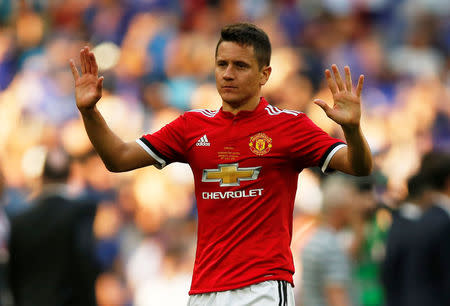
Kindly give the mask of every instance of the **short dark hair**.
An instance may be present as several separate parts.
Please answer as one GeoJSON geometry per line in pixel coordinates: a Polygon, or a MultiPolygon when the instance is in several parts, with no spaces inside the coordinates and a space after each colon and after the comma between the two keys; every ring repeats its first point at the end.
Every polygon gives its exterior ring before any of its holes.
{"type": "Polygon", "coordinates": [[[421,166],[419,170],[420,174],[423,175],[424,179],[428,186],[435,190],[441,191],[444,189],[450,178],[450,153],[445,151],[431,151],[423,156],[421,163],[421,166]]]}
{"type": "Polygon", "coordinates": [[[71,159],[70,155],[62,148],[55,148],[48,151],[45,159],[42,177],[47,182],[61,183],[65,183],[68,178],[70,173],[71,159]]]}
{"type": "Polygon", "coordinates": [[[407,182],[408,194],[408,198],[413,199],[422,196],[424,192],[429,188],[428,183],[426,179],[424,174],[420,172],[410,177],[407,182]]]}
{"type": "Polygon", "coordinates": [[[252,46],[260,69],[265,66],[270,66],[271,50],[271,46],[269,38],[267,34],[263,30],[252,24],[248,23],[237,23],[229,25],[223,27],[221,31],[221,36],[218,42],[216,47],[215,56],[217,56],[218,49],[221,43],[225,41],[229,42],[233,42],[243,46],[252,46]]]}

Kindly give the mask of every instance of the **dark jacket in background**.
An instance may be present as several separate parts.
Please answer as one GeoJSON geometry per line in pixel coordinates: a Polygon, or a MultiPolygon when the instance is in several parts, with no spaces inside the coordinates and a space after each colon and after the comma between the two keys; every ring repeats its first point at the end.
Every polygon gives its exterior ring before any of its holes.
{"type": "Polygon", "coordinates": [[[408,258],[405,279],[406,290],[405,302],[398,305],[419,306],[446,306],[450,305],[450,212],[438,205],[434,205],[426,211],[418,222],[413,235],[410,239],[411,245],[411,253],[408,258]]]}
{"type": "Polygon", "coordinates": [[[381,279],[384,289],[386,306],[400,306],[405,305],[408,288],[406,288],[407,279],[406,281],[408,259],[411,254],[413,237],[415,236],[414,231],[417,229],[419,220],[421,214],[420,209],[412,204],[406,203],[397,210],[392,213],[393,221],[389,230],[386,243],[386,252],[384,260],[381,266],[381,279]]]}
{"type": "Polygon", "coordinates": [[[96,305],[95,292],[95,280],[100,270],[95,259],[95,241],[92,231],[92,226],[96,211],[96,205],[92,203],[82,203],[71,200],[60,194],[49,194],[39,198],[32,208],[15,217],[11,221],[10,254],[10,285],[16,306],[51,306],[70,305],[85,306],[96,305]]]}

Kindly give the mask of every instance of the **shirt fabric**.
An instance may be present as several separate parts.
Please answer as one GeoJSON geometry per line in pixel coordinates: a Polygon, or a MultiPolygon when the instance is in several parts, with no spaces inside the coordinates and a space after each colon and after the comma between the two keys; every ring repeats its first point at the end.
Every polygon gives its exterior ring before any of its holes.
{"type": "Polygon", "coordinates": [[[325,227],[320,227],[311,237],[301,253],[302,265],[302,301],[304,306],[326,306],[328,303],[325,294],[325,288],[330,285],[339,286],[345,289],[350,293],[349,288],[351,277],[350,261],[344,250],[340,246],[337,238],[337,234],[330,229],[325,227]]]}
{"type": "Polygon", "coordinates": [[[422,212],[418,205],[406,202],[400,206],[398,210],[393,211],[392,216],[392,223],[388,231],[386,241],[386,250],[384,259],[381,268],[380,279],[383,286],[385,297],[385,306],[400,306],[404,305],[404,298],[410,294],[406,285],[408,281],[406,278],[408,267],[408,263],[414,243],[414,232],[418,225],[422,212]]]}
{"type": "Polygon", "coordinates": [[[318,127],[304,113],[279,109],[268,104],[262,97],[259,104],[254,111],[241,111],[235,115],[225,111],[193,110],[185,113],[153,134],[144,136],[136,141],[159,163],[155,167],[162,168],[172,162],[189,163],[194,176],[198,215],[198,231],[197,248],[190,294],[230,290],[269,280],[285,280],[293,284],[294,265],[290,248],[294,202],[297,186],[298,175],[305,167],[320,166],[325,172],[332,156],[345,145],[342,141],[331,137],[318,127]]]}

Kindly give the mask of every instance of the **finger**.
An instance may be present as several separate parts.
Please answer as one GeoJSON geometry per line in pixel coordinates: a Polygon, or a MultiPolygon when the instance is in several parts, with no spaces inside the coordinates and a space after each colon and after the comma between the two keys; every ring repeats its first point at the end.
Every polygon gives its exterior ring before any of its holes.
{"type": "Polygon", "coordinates": [[[83,75],[86,73],[85,57],[84,53],[84,49],[83,49],[81,50],[80,51],[80,59],[81,71],[83,75]]]}
{"type": "Polygon", "coordinates": [[[93,52],[89,52],[89,57],[90,61],[91,71],[94,75],[97,75],[98,73],[98,66],[96,62],[95,56],[93,52]]]}
{"type": "Polygon", "coordinates": [[[330,70],[326,69],[325,71],[325,75],[329,89],[330,89],[333,95],[337,93],[337,89],[336,84],[331,74],[330,70]]]}
{"type": "Polygon", "coordinates": [[[328,117],[328,115],[332,109],[332,108],[328,106],[328,104],[324,101],[319,99],[315,99],[313,102],[317,105],[321,107],[327,115],[328,117]]]}
{"type": "Polygon", "coordinates": [[[96,83],[97,89],[101,91],[102,90],[104,77],[103,76],[101,77],[97,80],[97,85],[96,83]]]}
{"type": "Polygon", "coordinates": [[[73,77],[74,77],[75,82],[77,81],[80,76],[78,71],[76,67],[73,59],[70,59],[70,65],[73,77]]]}
{"type": "Polygon", "coordinates": [[[351,92],[352,90],[352,83],[351,74],[349,66],[345,66],[344,68],[345,74],[345,82],[347,91],[351,92]]]}
{"type": "Polygon", "coordinates": [[[357,86],[356,91],[356,93],[357,97],[361,97],[362,88],[363,88],[364,79],[364,75],[360,75],[357,86]]]}
{"type": "Polygon", "coordinates": [[[86,46],[84,49],[85,58],[86,72],[86,73],[90,73],[92,72],[91,68],[90,57],[89,47],[86,46]]]}
{"type": "Polygon", "coordinates": [[[334,63],[332,66],[333,73],[338,87],[341,91],[345,89],[344,86],[344,84],[339,72],[339,71],[336,65],[334,63]]]}

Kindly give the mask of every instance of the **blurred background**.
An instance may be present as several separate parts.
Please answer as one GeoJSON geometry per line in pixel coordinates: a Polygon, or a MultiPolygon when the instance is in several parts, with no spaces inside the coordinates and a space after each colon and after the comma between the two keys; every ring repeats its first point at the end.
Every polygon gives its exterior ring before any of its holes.
{"type": "MultiPolygon", "coordinates": [[[[339,127],[326,117],[321,109],[311,102],[315,98],[333,101],[324,81],[324,70],[333,63],[350,66],[354,80],[360,73],[366,76],[363,93],[363,128],[375,158],[375,173],[365,181],[356,182],[362,196],[351,201],[361,207],[359,227],[364,234],[357,255],[352,261],[352,279],[355,305],[383,305],[383,291],[379,281],[379,265],[383,259],[386,235],[392,219],[391,213],[408,195],[407,180],[418,168],[424,154],[432,150],[450,150],[450,2],[445,0],[100,0],[0,0],[0,164],[6,181],[1,206],[8,218],[29,209],[40,189],[43,163],[47,150],[62,146],[72,157],[69,185],[71,194],[80,195],[101,202],[94,225],[98,257],[104,269],[96,284],[98,305],[183,305],[187,302],[195,251],[196,218],[192,173],[186,164],[173,164],[160,171],[152,167],[121,174],[109,173],[91,147],[75,104],[73,79],[69,67],[69,58],[78,60],[80,48],[90,45],[98,60],[101,75],[105,76],[103,97],[98,106],[110,126],[124,140],[131,141],[144,134],[154,132],[186,110],[200,108],[217,109],[222,105],[214,84],[214,52],[222,25],[240,21],[254,22],[268,33],[272,43],[272,76],[262,92],[269,102],[277,107],[303,111],[318,125],[333,136],[343,138],[339,127]]],[[[295,207],[292,249],[296,263],[296,293],[300,294],[302,267],[302,248],[318,223],[322,202],[321,176],[317,169],[307,169],[301,173],[295,207]]],[[[344,244],[352,240],[357,230],[350,224],[341,235],[344,244]]],[[[7,262],[6,229],[0,240],[2,264],[7,262]]]]}

